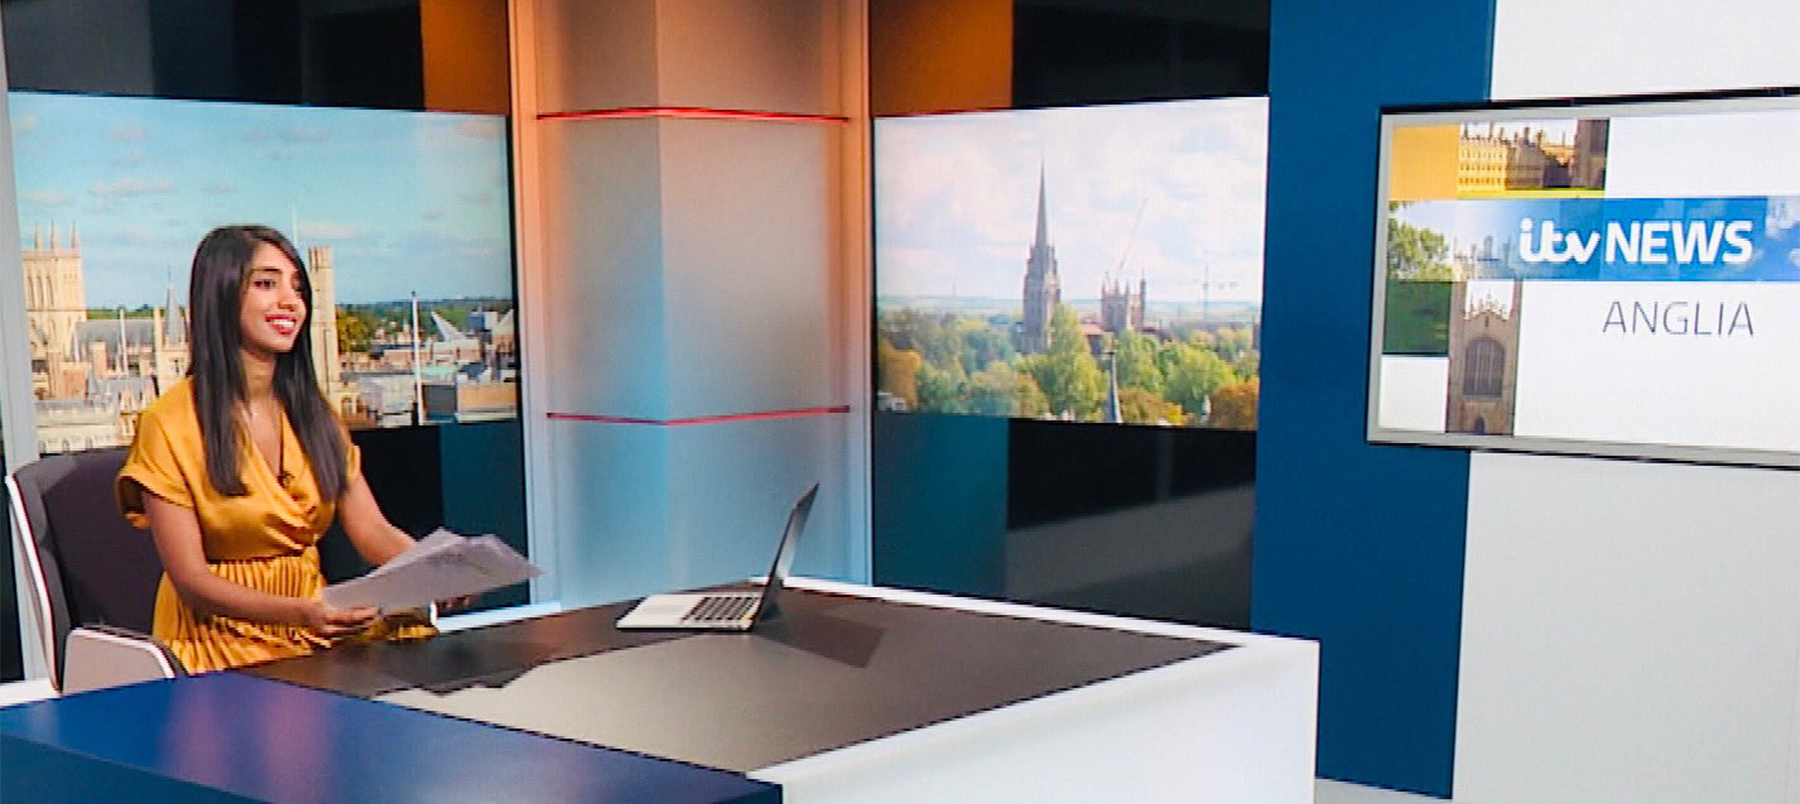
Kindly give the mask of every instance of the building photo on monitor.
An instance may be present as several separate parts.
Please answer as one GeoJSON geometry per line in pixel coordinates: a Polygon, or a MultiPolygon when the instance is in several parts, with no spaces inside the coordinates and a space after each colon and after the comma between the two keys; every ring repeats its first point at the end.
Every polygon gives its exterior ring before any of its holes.
{"type": "Polygon", "coordinates": [[[33,385],[40,452],[53,453],[130,444],[138,413],[186,372],[188,273],[197,242],[217,225],[256,223],[277,227],[295,243],[313,282],[311,339],[320,388],[352,428],[516,418],[518,363],[506,121],[501,116],[14,92],[10,96],[33,385]]]}
{"type": "Polygon", "coordinates": [[[876,405],[882,410],[1179,427],[1255,429],[1259,381],[1268,102],[1263,98],[1218,99],[883,118],[874,123],[876,405]]]}

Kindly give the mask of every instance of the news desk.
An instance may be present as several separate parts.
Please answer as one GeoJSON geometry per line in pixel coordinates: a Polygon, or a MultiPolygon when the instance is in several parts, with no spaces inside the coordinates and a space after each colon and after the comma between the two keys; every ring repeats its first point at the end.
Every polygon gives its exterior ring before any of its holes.
{"type": "MultiPolygon", "coordinates": [[[[748,635],[618,631],[612,624],[630,604],[603,606],[447,634],[421,643],[356,646],[225,674],[144,685],[153,688],[230,678],[274,720],[315,721],[334,707],[349,707],[373,720],[386,717],[407,735],[440,727],[475,746],[459,752],[450,778],[503,777],[519,781],[508,800],[645,800],[822,802],[1185,800],[1264,802],[1310,802],[1313,784],[1318,650],[1311,642],[905,591],[792,578],[781,616],[748,635]],[[641,785],[626,796],[601,784],[611,774],[635,775],[641,785]]],[[[456,800],[432,783],[436,795],[391,786],[383,800],[456,800]]],[[[347,764],[342,773],[375,774],[371,767],[347,764]]]]}

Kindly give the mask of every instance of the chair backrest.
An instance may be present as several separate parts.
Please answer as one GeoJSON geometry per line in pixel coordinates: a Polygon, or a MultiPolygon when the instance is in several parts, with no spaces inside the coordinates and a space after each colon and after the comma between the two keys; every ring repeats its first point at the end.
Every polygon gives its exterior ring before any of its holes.
{"type": "Polygon", "coordinates": [[[118,510],[112,486],[128,452],[124,447],[47,457],[17,470],[8,479],[16,535],[27,549],[27,577],[44,610],[39,628],[54,677],[60,685],[66,667],[63,647],[71,630],[84,625],[104,624],[148,634],[153,621],[155,594],[163,570],[150,533],[132,528],[118,510]]]}

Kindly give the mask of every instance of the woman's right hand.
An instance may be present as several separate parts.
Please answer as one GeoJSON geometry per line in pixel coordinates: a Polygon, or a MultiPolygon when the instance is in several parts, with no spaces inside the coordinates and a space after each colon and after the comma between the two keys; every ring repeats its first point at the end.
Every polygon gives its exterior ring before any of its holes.
{"type": "Polygon", "coordinates": [[[303,612],[304,625],[329,638],[337,638],[352,635],[370,626],[379,615],[379,609],[372,607],[339,608],[331,606],[319,600],[309,601],[303,612]]]}

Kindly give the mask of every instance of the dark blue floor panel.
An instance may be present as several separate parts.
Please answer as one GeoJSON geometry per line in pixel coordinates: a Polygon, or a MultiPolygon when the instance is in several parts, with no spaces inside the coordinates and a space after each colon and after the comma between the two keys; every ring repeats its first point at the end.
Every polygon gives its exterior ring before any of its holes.
{"type": "Polygon", "coordinates": [[[218,673],[120,688],[0,709],[0,801],[180,801],[579,802],[779,802],[779,788],[729,773],[473,723],[233,673],[218,673]]]}

